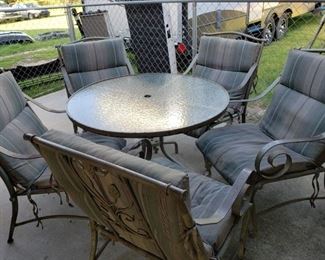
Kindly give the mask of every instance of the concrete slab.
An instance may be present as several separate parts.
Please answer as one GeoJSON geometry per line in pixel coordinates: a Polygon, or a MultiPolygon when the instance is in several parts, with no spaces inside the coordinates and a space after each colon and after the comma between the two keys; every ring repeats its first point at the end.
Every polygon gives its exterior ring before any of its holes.
{"type": "MultiPolygon", "coordinates": [[[[325,201],[318,201],[315,209],[311,208],[308,202],[302,202],[288,206],[258,218],[259,230],[257,237],[248,241],[246,259],[261,260],[298,259],[304,260],[325,259],[325,201]]],[[[81,220],[52,220],[44,221],[44,229],[38,228],[34,224],[30,224],[16,228],[14,244],[10,245],[6,243],[11,213],[11,207],[4,184],[0,180],[0,260],[23,260],[88,259],[90,241],[88,224],[81,220]]],[[[264,188],[257,196],[257,208],[262,209],[281,201],[285,198],[292,198],[312,195],[311,179],[307,177],[300,179],[269,185],[264,188]]],[[[204,169],[202,157],[195,146],[193,138],[182,135],[169,137],[168,139],[177,141],[180,146],[180,154],[174,156],[192,170],[203,173],[204,169]]],[[[40,207],[41,214],[63,214],[74,213],[83,214],[76,208],[70,208],[66,203],[60,205],[57,195],[39,195],[34,197],[40,207]]],[[[68,118],[64,115],[56,115],[34,109],[48,128],[58,129],[72,133],[72,126],[68,118]]],[[[144,259],[141,255],[119,244],[115,244],[107,247],[100,259],[122,260],[127,259],[144,259]]],[[[53,108],[64,108],[66,100],[65,91],[61,91],[42,97],[39,101],[53,108]]],[[[19,219],[24,219],[32,217],[32,207],[24,197],[20,201],[20,208],[19,219]]],[[[320,194],[324,196],[324,188],[320,194]]]]}

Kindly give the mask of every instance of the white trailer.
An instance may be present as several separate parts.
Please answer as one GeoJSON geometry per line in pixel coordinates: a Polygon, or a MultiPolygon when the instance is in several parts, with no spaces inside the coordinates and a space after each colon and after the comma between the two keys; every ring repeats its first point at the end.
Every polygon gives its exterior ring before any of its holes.
{"type": "MultiPolygon", "coordinates": [[[[288,2],[218,2],[174,3],[164,3],[160,4],[159,1],[150,1],[151,4],[157,2],[156,6],[160,6],[159,13],[157,10],[151,11],[147,4],[140,4],[143,11],[132,14],[136,8],[129,8],[133,5],[127,5],[119,4],[120,0],[86,0],[82,1],[85,5],[84,11],[88,12],[100,10],[107,11],[106,19],[107,29],[111,37],[131,37],[131,41],[136,37],[142,37],[139,49],[150,49],[152,43],[144,35],[142,31],[151,30],[153,25],[158,27],[162,24],[165,29],[161,31],[163,38],[160,38],[159,47],[163,49],[166,48],[168,53],[169,67],[168,71],[175,73],[180,62],[184,62],[183,67],[189,65],[183,60],[191,60],[192,50],[192,44],[198,41],[203,33],[211,33],[221,31],[240,31],[253,34],[267,39],[270,44],[274,39],[279,40],[284,37],[288,29],[289,18],[293,18],[311,11],[320,6],[319,2],[290,3],[288,2]],[[197,39],[193,39],[193,32],[191,28],[193,24],[197,24],[197,39]],[[147,16],[151,18],[144,21],[145,20],[133,19],[137,16],[147,16]],[[143,23],[138,26],[130,23],[130,19],[136,23],[143,23]],[[102,5],[106,3],[116,3],[116,5],[102,5]],[[181,55],[188,55],[185,58],[181,55]],[[95,7],[94,4],[100,4],[95,7]]],[[[160,55],[160,59],[167,58],[160,55]]],[[[144,59],[145,54],[143,54],[141,59],[144,59]]]]}

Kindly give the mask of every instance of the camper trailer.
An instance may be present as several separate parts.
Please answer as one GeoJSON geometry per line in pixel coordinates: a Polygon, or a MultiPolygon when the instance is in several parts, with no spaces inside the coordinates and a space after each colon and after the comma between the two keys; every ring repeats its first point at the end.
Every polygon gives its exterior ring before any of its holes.
{"type": "MultiPolygon", "coordinates": [[[[105,5],[105,3],[118,3],[122,1],[104,0],[83,0],[84,5],[90,5],[84,7],[84,13],[94,12],[100,10],[106,12],[105,19],[107,26],[108,35],[114,37],[119,37],[130,38],[133,45],[133,49],[141,49],[136,47],[135,44],[140,44],[142,49],[150,50],[152,54],[142,53],[138,53],[135,55],[142,55],[141,61],[146,56],[148,56],[145,62],[149,64],[149,59],[152,59],[156,53],[154,47],[157,46],[164,50],[156,57],[162,60],[165,57],[168,64],[159,66],[162,71],[175,72],[179,69],[179,62],[184,62],[181,56],[186,54],[189,61],[191,59],[192,51],[192,43],[197,42],[204,33],[211,33],[221,31],[239,31],[249,33],[267,39],[269,45],[272,41],[281,39],[287,34],[289,19],[312,11],[316,8],[320,6],[319,2],[290,3],[284,2],[210,2],[182,3],[159,3],[155,4],[119,5],[105,5]],[[197,39],[193,39],[191,27],[194,22],[197,26],[197,39]],[[157,35],[157,28],[159,28],[160,35],[157,35]],[[193,22],[193,17],[197,18],[193,22]]],[[[152,71],[152,67],[148,66],[141,72],[152,71]]]]}

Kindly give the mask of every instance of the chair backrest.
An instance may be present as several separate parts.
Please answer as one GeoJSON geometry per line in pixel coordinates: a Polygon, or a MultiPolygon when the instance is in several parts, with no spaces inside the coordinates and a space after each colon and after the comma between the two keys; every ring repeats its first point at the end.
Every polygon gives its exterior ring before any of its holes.
{"type": "MultiPolygon", "coordinates": [[[[198,57],[195,67],[193,69],[193,75],[214,81],[223,86],[226,90],[231,91],[236,90],[244,79],[249,70],[254,64],[259,62],[260,55],[263,47],[262,44],[252,42],[245,40],[239,40],[230,38],[226,38],[210,36],[204,36],[200,38],[200,43],[198,57]]],[[[243,89],[242,93],[235,97],[240,99],[246,97],[246,93],[249,93],[250,89],[243,89]]],[[[251,83],[246,87],[250,87],[251,83]]],[[[253,77],[256,77],[254,73],[253,77]]]]}
{"type": "Polygon", "coordinates": [[[132,245],[150,255],[163,259],[207,259],[203,244],[197,229],[189,211],[188,177],[185,173],[167,168],[157,164],[90,142],[79,137],[52,130],[39,137],[30,137],[32,142],[46,160],[60,186],[70,195],[73,200],[92,220],[101,225],[117,239],[132,245]]]}
{"type": "Polygon", "coordinates": [[[60,59],[68,77],[65,81],[69,80],[70,82],[66,84],[68,95],[70,95],[81,88],[90,84],[103,80],[130,75],[132,73],[129,60],[128,60],[123,40],[119,38],[113,39],[87,40],[87,38],[80,41],[60,46],[58,50],[59,50],[60,59]]]}
{"type": "MultiPolygon", "coordinates": [[[[325,56],[323,55],[297,50],[290,51],[290,52],[279,83],[275,91],[271,102],[265,114],[260,123],[261,129],[274,139],[286,139],[310,137],[317,135],[325,131],[325,56]]],[[[320,142],[318,143],[307,143],[290,145],[290,148],[301,154],[314,159],[319,162],[325,162],[325,145],[320,142]]]]}
{"type": "MultiPolygon", "coordinates": [[[[27,104],[20,88],[14,78],[11,72],[5,72],[0,75],[0,146],[1,146],[13,152],[27,155],[36,153],[35,148],[28,142],[23,139],[23,135],[27,132],[37,134],[42,134],[47,130],[36,115],[27,104]]],[[[43,159],[23,160],[25,161],[11,158],[0,153],[0,165],[8,175],[11,180],[14,184],[19,184],[27,188],[40,176],[47,165],[43,159]]]]}

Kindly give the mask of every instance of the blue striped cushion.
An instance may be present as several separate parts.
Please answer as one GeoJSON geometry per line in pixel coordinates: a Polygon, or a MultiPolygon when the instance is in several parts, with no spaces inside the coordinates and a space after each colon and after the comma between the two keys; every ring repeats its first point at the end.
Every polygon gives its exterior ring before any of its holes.
{"type": "Polygon", "coordinates": [[[76,73],[71,73],[69,76],[72,87],[74,92],[83,87],[99,81],[120,77],[129,75],[129,72],[126,66],[120,66],[122,67],[104,69],[96,71],[92,71],[76,73]]]}
{"type": "Polygon", "coordinates": [[[214,81],[223,86],[225,89],[230,90],[236,89],[240,84],[243,80],[246,74],[247,73],[241,72],[229,71],[225,71],[218,69],[211,68],[200,65],[196,65],[195,69],[193,72],[193,76],[199,77],[214,81]]]}
{"type": "MultiPolygon", "coordinates": [[[[289,53],[287,64],[286,63],[280,83],[277,87],[269,107],[260,123],[261,129],[274,139],[288,139],[308,137],[314,136],[325,131],[325,56],[295,50],[289,53]]],[[[325,162],[325,144],[320,143],[306,143],[287,146],[296,152],[320,162],[325,162]]]]}
{"type": "MultiPolygon", "coordinates": [[[[214,81],[221,85],[228,90],[234,90],[239,87],[245,76],[254,63],[256,63],[261,49],[261,45],[243,40],[227,39],[219,37],[209,37],[203,36],[200,41],[199,53],[197,63],[193,70],[193,75],[199,77],[214,81]]],[[[243,98],[245,94],[245,88],[242,92],[230,94],[232,99],[239,98],[243,98]]]]}
{"type": "Polygon", "coordinates": [[[61,50],[63,61],[71,82],[74,91],[92,83],[102,80],[111,79],[111,78],[129,75],[129,72],[127,66],[128,61],[124,45],[123,39],[118,38],[116,39],[112,39],[75,43],[61,46],[61,50]]]}
{"type": "Polygon", "coordinates": [[[24,109],[26,102],[19,87],[16,82],[11,72],[5,72],[0,75],[0,108],[1,106],[0,113],[0,131],[24,109]]]}
{"type": "MultiPolygon", "coordinates": [[[[257,125],[249,124],[239,124],[241,125],[236,125],[213,129],[202,135],[197,141],[197,146],[206,158],[212,163],[215,168],[231,185],[236,179],[241,170],[245,168],[251,169],[255,169],[255,161],[257,154],[262,148],[265,145],[273,140],[262,131],[257,125]]],[[[309,158],[303,156],[288,148],[282,147],[293,159],[293,165],[289,171],[290,172],[294,172],[306,170],[315,167],[309,158]]],[[[266,160],[262,161],[261,169],[267,171],[272,171],[271,167],[266,160]]],[[[281,165],[285,162],[284,157],[276,159],[275,163],[278,167],[274,170],[280,169],[281,165]]]]}
{"type": "MultiPolygon", "coordinates": [[[[25,107],[16,117],[1,130],[0,135],[0,146],[1,146],[13,152],[23,154],[37,154],[37,152],[31,144],[23,139],[23,133],[30,133],[38,135],[43,134],[46,130],[45,126],[40,121],[38,118],[29,107],[25,107]]],[[[0,165],[12,179],[14,183],[18,183],[27,188],[31,186],[36,179],[44,172],[47,166],[46,162],[42,158],[30,160],[20,160],[1,155],[0,158],[0,165]]]]}
{"type": "Polygon", "coordinates": [[[251,66],[257,61],[259,53],[261,47],[259,44],[243,40],[227,39],[219,37],[211,37],[203,36],[200,41],[199,54],[197,64],[210,68],[228,71],[244,72],[248,72],[251,66]]]}
{"type": "Polygon", "coordinates": [[[117,150],[120,150],[126,146],[126,140],[121,138],[114,137],[110,137],[97,134],[90,132],[82,132],[79,136],[85,139],[94,143],[110,147],[117,150]]]}
{"type": "MultiPolygon", "coordinates": [[[[23,134],[27,132],[40,135],[46,131],[45,127],[29,107],[26,107],[26,102],[21,90],[18,85],[13,76],[10,72],[0,74],[0,145],[13,152],[23,154],[37,154],[37,152],[31,144],[23,139],[23,134]]],[[[25,187],[29,187],[43,172],[46,169],[47,165],[43,159],[25,160],[19,160],[8,157],[4,155],[0,155],[0,165],[15,183],[18,183],[25,187]]]]}

